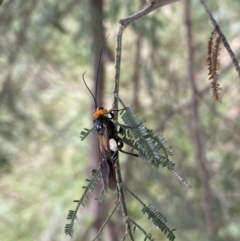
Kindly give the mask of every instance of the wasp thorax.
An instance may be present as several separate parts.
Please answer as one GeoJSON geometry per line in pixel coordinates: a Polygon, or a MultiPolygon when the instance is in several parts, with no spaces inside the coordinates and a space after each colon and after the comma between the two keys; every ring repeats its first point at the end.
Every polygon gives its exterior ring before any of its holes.
{"type": "Polygon", "coordinates": [[[107,112],[107,109],[105,109],[102,107],[97,107],[93,112],[93,117],[96,119],[106,114],[107,114],[108,110],[107,112]]]}

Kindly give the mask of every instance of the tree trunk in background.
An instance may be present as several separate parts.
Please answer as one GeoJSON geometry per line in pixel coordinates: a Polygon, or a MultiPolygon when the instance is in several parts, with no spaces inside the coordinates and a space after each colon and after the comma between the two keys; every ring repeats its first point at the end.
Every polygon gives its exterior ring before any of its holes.
{"type": "MultiPolygon", "coordinates": [[[[98,86],[94,86],[97,88],[97,103],[99,106],[103,106],[103,97],[104,79],[105,75],[104,74],[105,59],[106,45],[103,50],[102,57],[99,62],[100,56],[101,47],[105,39],[105,32],[103,24],[104,17],[103,12],[103,0],[90,0],[90,8],[91,18],[90,27],[92,38],[92,43],[93,75],[94,85],[98,78],[98,86]],[[99,74],[97,73],[99,68],[99,74]]],[[[101,227],[108,213],[110,204],[108,205],[106,199],[103,204],[102,204],[94,199],[99,195],[103,185],[98,185],[92,193],[90,202],[91,210],[94,210],[93,219],[93,226],[94,232],[97,232],[101,227]]],[[[95,168],[99,166],[99,148],[98,141],[95,135],[92,139],[92,151],[90,155],[89,169],[95,168]]],[[[104,235],[104,240],[108,241],[114,240],[118,241],[118,237],[116,236],[116,232],[111,232],[111,230],[106,227],[102,235],[104,235]]],[[[92,110],[96,108],[94,102],[92,110]]],[[[96,89],[94,89],[93,94],[95,94],[96,89]]],[[[111,226],[116,226],[115,224],[111,226]]]]}
{"type": "MultiPolygon", "coordinates": [[[[134,61],[133,67],[134,67],[132,75],[133,91],[132,90],[133,96],[133,97],[132,101],[134,110],[136,113],[138,112],[140,107],[139,100],[140,80],[139,75],[139,71],[141,68],[141,55],[142,45],[143,39],[141,34],[138,34],[138,35],[135,41],[136,41],[135,47],[136,46],[134,61]]],[[[127,183],[132,179],[133,173],[132,169],[133,170],[132,166],[133,164],[132,159],[134,158],[130,155],[128,155],[127,158],[127,160],[124,167],[125,171],[125,173],[123,181],[127,183]]]]}
{"type": "MultiPolygon", "coordinates": [[[[92,69],[94,85],[97,80],[97,73],[99,68],[98,84],[97,101],[98,105],[102,106],[103,98],[103,93],[104,69],[104,65],[101,60],[98,68],[99,56],[99,52],[101,47],[101,43],[103,43],[104,39],[103,15],[103,4],[102,0],[97,1],[91,0],[90,3],[91,18],[90,27],[92,39],[92,52],[91,56],[93,61],[92,64],[93,68],[92,69]]],[[[94,214],[93,219],[94,221],[93,226],[95,233],[101,226],[102,220],[100,216],[100,203],[93,199],[99,195],[102,187],[98,185],[92,193],[91,198],[91,210],[94,210],[94,214]]],[[[93,135],[92,142],[92,150],[90,156],[90,161],[89,165],[90,169],[95,168],[99,166],[99,149],[97,137],[93,135]]],[[[93,103],[92,111],[96,108],[94,101],[93,103]]],[[[95,94],[96,89],[93,89],[93,94],[95,94]]]]}
{"type": "MultiPolygon", "coordinates": [[[[15,114],[22,119],[24,119],[24,115],[20,113],[19,112],[16,107],[16,103],[17,101],[15,96],[16,96],[15,92],[16,84],[12,84],[12,74],[14,65],[18,58],[21,53],[21,51],[26,44],[27,43],[28,33],[30,26],[32,22],[32,16],[38,2],[38,0],[33,0],[35,1],[31,1],[29,5],[25,8],[23,8],[22,12],[22,16],[24,16],[20,22],[19,20],[19,26],[20,24],[18,31],[16,31],[15,43],[9,51],[8,56],[8,65],[10,66],[9,71],[6,77],[3,81],[2,87],[0,90],[0,108],[2,104],[6,104],[6,105],[9,109],[11,111],[15,114]]],[[[1,18],[0,21],[4,21],[4,15],[2,20],[1,18]]],[[[8,23],[7,19],[5,24],[9,24],[8,23]]]]}
{"type": "Polygon", "coordinates": [[[206,223],[207,232],[210,237],[214,237],[216,233],[215,228],[216,223],[214,219],[214,215],[212,209],[213,200],[213,196],[210,184],[209,173],[207,167],[207,161],[205,148],[204,143],[204,137],[203,130],[200,123],[199,111],[198,98],[198,92],[195,79],[194,72],[194,56],[192,35],[190,9],[191,5],[189,0],[184,1],[184,19],[186,38],[187,43],[188,65],[188,76],[192,92],[192,99],[190,119],[190,127],[191,135],[193,139],[193,147],[195,154],[195,159],[197,163],[199,170],[200,174],[200,178],[202,182],[203,194],[203,206],[206,223]]]}
{"type": "Polygon", "coordinates": [[[133,106],[135,110],[135,111],[139,110],[139,91],[140,87],[139,82],[140,80],[139,75],[139,71],[141,68],[141,58],[142,40],[142,36],[140,33],[137,37],[136,42],[136,50],[134,64],[134,70],[132,79],[133,81],[133,101],[133,106]]]}

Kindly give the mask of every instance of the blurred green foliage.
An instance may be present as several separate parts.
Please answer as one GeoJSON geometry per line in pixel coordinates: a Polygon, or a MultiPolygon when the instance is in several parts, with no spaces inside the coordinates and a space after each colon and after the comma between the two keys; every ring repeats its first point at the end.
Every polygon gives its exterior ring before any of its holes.
{"type": "MultiPolygon", "coordinates": [[[[79,134],[83,127],[92,127],[91,114],[92,100],[81,80],[82,73],[87,70],[87,78],[93,87],[94,82],[91,78],[92,54],[89,7],[88,1],[65,1],[47,0],[17,1],[5,0],[0,7],[0,67],[1,71],[0,84],[0,239],[5,241],[56,240],[71,240],[64,233],[67,212],[72,206],[72,200],[81,195],[84,180],[89,176],[89,168],[91,145],[90,138],[80,142],[79,134]]],[[[202,204],[202,191],[203,187],[192,147],[193,143],[189,127],[191,92],[187,75],[187,56],[183,17],[183,3],[179,2],[163,8],[147,16],[128,28],[123,37],[121,84],[120,96],[129,106],[133,101],[134,86],[132,82],[135,66],[136,39],[142,38],[141,59],[139,69],[139,105],[137,109],[140,118],[147,121],[146,125],[153,129],[162,133],[174,150],[174,161],[178,172],[193,186],[188,190],[170,173],[165,170],[156,171],[140,159],[134,159],[121,155],[121,162],[127,186],[148,203],[158,208],[169,220],[169,226],[177,228],[176,235],[178,241],[187,240],[208,241],[202,204]]],[[[194,71],[201,98],[199,102],[200,119],[204,132],[208,170],[214,197],[213,211],[218,220],[218,229],[215,240],[229,240],[238,241],[240,237],[240,194],[239,190],[240,174],[240,126],[239,117],[240,109],[239,80],[226,51],[222,46],[220,74],[220,82],[222,89],[223,104],[215,103],[210,92],[210,82],[207,75],[207,44],[210,34],[213,29],[199,1],[192,0],[192,17],[194,49],[194,71]]],[[[238,0],[223,0],[209,2],[210,10],[220,25],[235,53],[239,53],[240,25],[239,11],[240,7],[238,0]]],[[[130,15],[145,5],[144,1],[114,1],[105,0],[104,5],[105,16],[104,23],[106,32],[111,34],[107,44],[113,53],[118,19],[130,15]]],[[[153,228],[142,215],[136,203],[127,197],[129,213],[151,231],[156,240],[165,240],[161,233],[153,228]]],[[[87,207],[81,209],[75,240],[81,240],[81,236],[92,222],[91,215],[94,211],[87,207]]],[[[104,96],[106,108],[111,108],[114,68],[112,63],[107,65],[107,78],[104,96]]],[[[120,222],[115,216],[114,223],[120,222]]]]}

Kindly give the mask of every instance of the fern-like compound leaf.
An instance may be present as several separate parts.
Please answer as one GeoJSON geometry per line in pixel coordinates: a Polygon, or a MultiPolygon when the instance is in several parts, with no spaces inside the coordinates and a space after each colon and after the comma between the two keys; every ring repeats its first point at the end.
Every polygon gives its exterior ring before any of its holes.
{"type": "MultiPolygon", "coordinates": [[[[161,230],[162,233],[167,236],[167,238],[171,241],[173,241],[175,238],[174,232],[173,234],[174,229],[168,229],[170,228],[166,225],[167,219],[164,215],[160,213],[157,209],[150,205],[147,206],[144,202],[131,191],[125,186],[123,184],[122,186],[126,192],[127,191],[133,197],[141,204],[143,208],[142,211],[143,214],[147,214],[149,220],[151,220],[154,225],[161,230]]],[[[134,229],[135,231],[135,226],[144,233],[145,237],[144,241],[145,240],[149,240],[153,241],[152,235],[147,233],[146,231],[135,222],[131,219],[128,220],[134,225],[134,229]]]]}
{"type": "Polygon", "coordinates": [[[123,136],[122,141],[129,146],[132,147],[132,150],[138,150],[138,156],[143,159],[150,163],[153,168],[158,169],[160,165],[163,167],[167,167],[170,171],[174,173],[175,176],[187,186],[190,187],[190,186],[174,169],[174,164],[169,158],[174,154],[170,147],[166,145],[166,141],[161,134],[156,134],[151,130],[145,127],[142,123],[131,107],[126,107],[122,101],[116,94],[115,96],[125,109],[121,115],[123,121],[129,128],[122,127],[123,132],[123,136]]]}
{"type": "Polygon", "coordinates": [[[174,241],[175,237],[175,236],[172,230],[166,225],[167,219],[167,218],[156,209],[153,206],[149,205],[147,206],[145,206],[142,210],[143,214],[147,214],[149,220],[158,228],[165,234],[170,241],[174,241]]]}
{"type": "Polygon", "coordinates": [[[94,199],[97,200],[101,203],[103,203],[105,197],[104,193],[104,189],[103,187],[98,197],[94,199]]]}
{"type": "Polygon", "coordinates": [[[74,200],[74,202],[77,202],[77,206],[76,206],[75,210],[70,210],[68,214],[67,219],[69,219],[71,220],[69,224],[66,224],[65,229],[65,234],[70,236],[73,237],[74,230],[74,226],[75,222],[77,219],[77,213],[81,205],[84,206],[84,202],[83,204],[84,199],[87,199],[87,192],[89,191],[93,191],[101,178],[101,172],[99,168],[98,170],[94,170],[92,171],[93,177],[91,180],[87,180],[88,184],[87,186],[83,187],[85,190],[80,199],[78,200],[74,200]]]}
{"type": "Polygon", "coordinates": [[[127,126],[133,127],[129,129],[130,134],[134,142],[126,138],[122,140],[133,148],[138,150],[139,157],[149,162],[153,168],[158,169],[160,165],[163,167],[168,166],[168,168],[174,164],[169,160],[169,156],[173,154],[170,148],[166,146],[166,140],[159,134],[155,135],[153,131],[146,128],[139,119],[134,113],[131,107],[126,107],[124,112],[121,117],[124,122],[127,126]]]}
{"type": "Polygon", "coordinates": [[[80,136],[82,142],[90,133],[95,134],[96,132],[94,127],[90,128],[92,129],[84,128],[84,130],[80,132],[80,136]]]}

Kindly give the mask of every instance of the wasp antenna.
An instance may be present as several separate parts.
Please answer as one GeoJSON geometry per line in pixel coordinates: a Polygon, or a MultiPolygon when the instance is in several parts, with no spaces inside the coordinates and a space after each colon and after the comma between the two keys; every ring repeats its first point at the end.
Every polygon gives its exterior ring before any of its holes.
{"type": "Polygon", "coordinates": [[[101,59],[103,48],[107,40],[110,35],[109,33],[108,35],[105,39],[101,47],[99,58],[98,66],[97,73],[96,85],[95,92],[95,102],[96,104],[97,94],[98,80],[100,68],[101,59]]]}
{"type": "Polygon", "coordinates": [[[85,71],[82,76],[83,81],[88,90],[91,94],[93,98],[95,103],[95,107],[97,107],[97,102],[95,97],[90,89],[86,83],[85,78],[84,80],[84,76],[86,72],[87,71],[85,71]]]}

